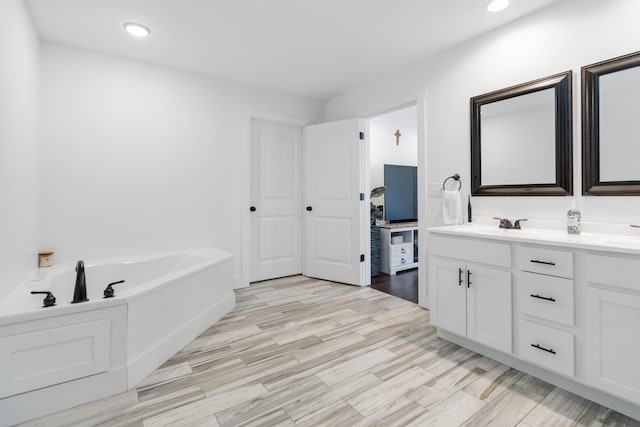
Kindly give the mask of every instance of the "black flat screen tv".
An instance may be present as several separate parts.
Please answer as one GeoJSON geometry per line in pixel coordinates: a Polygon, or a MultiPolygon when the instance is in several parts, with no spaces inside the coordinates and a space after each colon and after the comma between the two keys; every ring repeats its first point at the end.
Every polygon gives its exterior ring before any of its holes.
{"type": "Polygon", "coordinates": [[[411,222],[416,221],[418,216],[417,201],[417,167],[413,166],[390,165],[384,164],[384,217],[386,221],[393,222],[411,222]]]}

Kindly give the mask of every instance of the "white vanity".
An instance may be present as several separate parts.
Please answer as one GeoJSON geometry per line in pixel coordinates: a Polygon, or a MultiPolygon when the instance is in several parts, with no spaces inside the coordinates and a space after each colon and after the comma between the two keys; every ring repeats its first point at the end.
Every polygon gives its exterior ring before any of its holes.
{"type": "Polygon", "coordinates": [[[428,245],[429,259],[428,269],[431,312],[431,323],[437,327],[439,336],[640,420],[640,271],[640,233],[632,237],[617,235],[583,233],[578,236],[569,236],[563,231],[541,230],[505,230],[487,225],[466,224],[429,229],[428,245]]]}

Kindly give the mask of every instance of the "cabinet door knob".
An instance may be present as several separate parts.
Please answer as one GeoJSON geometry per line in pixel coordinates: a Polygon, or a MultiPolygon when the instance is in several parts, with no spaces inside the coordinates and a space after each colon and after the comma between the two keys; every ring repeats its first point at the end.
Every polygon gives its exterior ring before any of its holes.
{"type": "Polygon", "coordinates": [[[401,249],[401,253],[404,253],[402,254],[406,253],[406,249],[404,248],[403,248],[401,249]]]}
{"type": "Polygon", "coordinates": [[[404,258],[402,258],[401,261],[402,264],[405,264],[406,263],[406,259],[404,258]]]}
{"type": "Polygon", "coordinates": [[[251,206],[250,209],[251,212],[255,212],[257,210],[255,206],[251,206]]]}
{"type": "Polygon", "coordinates": [[[306,209],[308,211],[312,211],[313,207],[312,209],[312,206],[307,206],[306,209]]]}

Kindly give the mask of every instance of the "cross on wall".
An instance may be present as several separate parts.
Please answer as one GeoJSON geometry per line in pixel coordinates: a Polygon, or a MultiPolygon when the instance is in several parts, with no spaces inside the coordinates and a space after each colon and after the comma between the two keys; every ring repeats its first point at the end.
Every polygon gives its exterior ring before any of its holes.
{"type": "Polygon", "coordinates": [[[396,144],[398,147],[399,143],[400,137],[402,135],[399,130],[398,128],[394,134],[394,135],[396,138],[396,144]]]}

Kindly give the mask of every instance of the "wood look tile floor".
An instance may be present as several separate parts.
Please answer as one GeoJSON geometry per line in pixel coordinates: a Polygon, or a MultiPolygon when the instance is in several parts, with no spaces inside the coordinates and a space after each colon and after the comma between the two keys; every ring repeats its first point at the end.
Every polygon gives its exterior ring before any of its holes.
{"type": "Polygon", "coordinates": [[[475,353],[438,338],[429,322],[429,312],[411,303],[369,288],[360,288],[297,276],[260,283],[237,291],[237,307],[144,380],[137,389],[30,422],[24,425],[61,426],[127,425],[140,426],[184,425],[189,426],[459,426],[640,426],[639,422],[475,353]]]}

